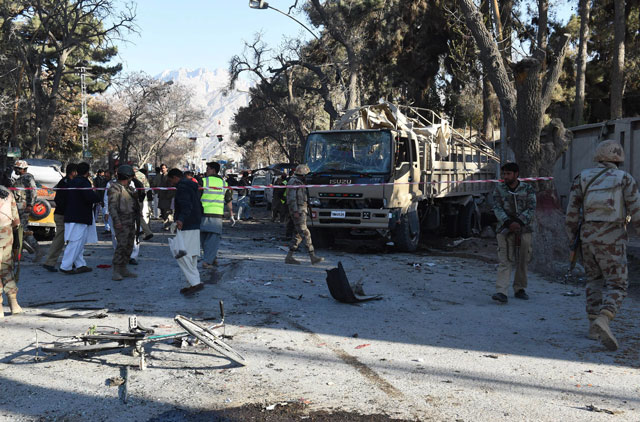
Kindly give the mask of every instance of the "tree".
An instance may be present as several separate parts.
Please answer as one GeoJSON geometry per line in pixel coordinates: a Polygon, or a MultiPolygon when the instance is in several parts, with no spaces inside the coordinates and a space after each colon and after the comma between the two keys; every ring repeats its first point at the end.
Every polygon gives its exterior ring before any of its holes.
{"type": "Polygon", "coordinates": [[[531,54],[524,57],[508,69],[505,64],[495,37],[485,26],[483,17],[472,0],[457,0],[462,14],[478,47],[481,61],[499,100],[507,131],[506,136],[507,142],[514,152],[523,176],[551,175],[557,158],[567,147],[569,139],[543,146],[539,135],[544,125],[544,114],[551,102],[553,90],[559,78],[566,53],[569,38],[568,34],[552,34],[553,47],[548,45],[548,37],[547,16],[548,4],[547,0],[538,0],[538,23],[537,34],[531,41],[531,54]]]}
{"type": "Polygon", "coordinates": [[[24,68],[24,75],[30,89],[29,96],[32,118],[30,126],[30,138],[22,141],[23,148],[28,155],[41,156],[49,141],[51,128],[61,101],[71,102],[78,90],[78,79],[73,68],[77,66],[91,67],[92,76],[89,90],[96,91],[104,90],[108,86],[110,77],[120,71],[121,65],[102,66],[118,53],[112,43],[126,32],[134,30],[133,22],[135,14],[131,5],[120,11],[115,7],[115,0],[33,0],[24,2],[26,6],[12,21],[13,31],[18,37],[14,51],[19,61],[24,68]]]}
{"type": "Polygon", "coordinates": [[[591,5],[591,0],[579,0],[579,15],[580,19],[579,42],[579,47],[576,66],[576,91],[573,114],[573,125],[581,125],[584,121],[585,84],[585,79],[587,60],[587,44],[589,40],[589,24],[591,5]]]}
{"type": "Polygon", "coordinates": [[[617,119],[622,117],[623,113],[624,74],[625,56],[626,13],[625,12],[625,0],[614,0],[614,34],[613,55],[611,73],[610,115],[610,119],[617,119]]]}

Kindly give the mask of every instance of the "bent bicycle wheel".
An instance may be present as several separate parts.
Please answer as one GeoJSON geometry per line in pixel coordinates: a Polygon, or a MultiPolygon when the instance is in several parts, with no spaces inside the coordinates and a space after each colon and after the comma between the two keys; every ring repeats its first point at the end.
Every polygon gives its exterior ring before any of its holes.
{"type": "Polygon", "coordinates": [[[221,340],[219,336],[203,325],[186,317],[177,314],[174,319],[185,331],[197,338],[210,347],[229,359],[242,366],[246,366],[247,362],[246,359],[231,347],[221,340]]]}
{"type": "Polygon", "coordinates": [[[108,350],[118,349],[124,347],[119,342],[110,342],[91,344],[87,344],[82,340],[76,340],[78,341],[56,343],[46,346],[41,346],[41,351],[49,353],[77,353],[96,352],[108,350]]]}

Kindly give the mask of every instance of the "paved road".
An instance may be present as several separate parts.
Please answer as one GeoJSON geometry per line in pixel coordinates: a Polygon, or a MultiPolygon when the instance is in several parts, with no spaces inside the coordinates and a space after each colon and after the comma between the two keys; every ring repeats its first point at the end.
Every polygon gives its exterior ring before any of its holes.
{"type": "Polygon", "coordinates": [[[383,253],[365,248],[341,248],[320,252],[328,261],[316,267],[284,265],[284,229],[264,219],[226,227],[218,271],[202,273],[207,287],[191,300],[177,293],[185,281],[167,250],[167,235],[160,233],[142,248],[138,279],[112,282],[109,270],[94,268],[99,264],[110,264],[112,250],[106,241],[89,247],[87,261],[95,270],[84,276],[54,275],[29,262],[22,267],[21,298],[27,314],[0,322],[0,389],[0,421],[81,420],[167,420],[250,404],[264,407],[277,403],[302,403],[305,410],[352,411],[364,414],[377,413],[410,420],[465,421],[488,420],[613,420],[610,414],[588,410],[588,405],[615,412],[615,420],[640,420],[640,349],[639,304],[636,298],[627,300],[614,327],[622,348],[613,354],[585,337],[584,299],[579,288],[551,282],[534,275],[530,281],[530,301],[512,299],[503,307],[491,302],[495,269],[494,263],[424,252],[419,254],[383,253]],[[136,359],[123,353],[105,353],[86,359],[52,356],[35,363],[36,327],[48,331],[36,334],[39,342],[52,340],[52,335],[78,334],[94,324],[125,328],[128,316],[136,313],[145,325],[156,325],[161,332],[176,329],[171,318],[177,313],[199,318],[217,318],[217,301],[225,302],[230,343],[247,356],[251,364],[243,369],[196,345],[180,349],[168,344],[157,344],[149,349],[149,368],[145,371],[131,370],[128,404],[120,402],[121,388],[106,386],[106,379],[120,375],[124,365],[136,365],[136,359]],[[329,297],[324,271],[334,266],[341,260],[351,282],[362,282],[366,293],[383,295],[383,300],[356,305],[339,304],[329,297]],[[110,307],[110,317],[101,320],[45,318],[39,312],[66,305],[27,306],[51,300],[95,300],[81,305],[110,307]]]}

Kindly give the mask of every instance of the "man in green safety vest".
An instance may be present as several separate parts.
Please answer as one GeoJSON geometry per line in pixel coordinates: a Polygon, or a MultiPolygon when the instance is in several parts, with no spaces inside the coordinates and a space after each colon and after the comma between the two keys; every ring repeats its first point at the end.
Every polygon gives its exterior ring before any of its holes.
{"type": "Polygon", "coordinates": [[[226,183],[218,174],[220,170],[220,164],[216,162],[208,162],[205,176],[202,180],[202,193],[201,200],[203,211],[200,228],[200,234],[201,246],[203,250],[203,268],[207,269],[212,267],[215,263],[220,243],[222,232],[222,226],[225,204],[229,210],[232,219],[233,217],[233,210],[231,206],[232,195],[232,191],[228,189],[226,183]]]}

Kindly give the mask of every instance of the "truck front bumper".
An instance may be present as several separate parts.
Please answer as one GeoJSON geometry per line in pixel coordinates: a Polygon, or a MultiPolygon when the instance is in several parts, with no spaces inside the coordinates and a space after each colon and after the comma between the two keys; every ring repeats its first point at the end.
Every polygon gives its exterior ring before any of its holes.
{"type": "Polygon", "coordinates": [[[309,217],[312,227],[321,228],[339,228],[362,229],[389,230],[393,229],[399,216],[398,210],[392,209],[328,209],[312,208],[309,217]]]}

